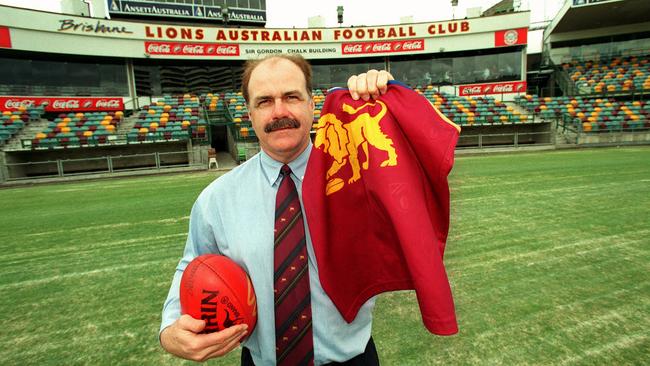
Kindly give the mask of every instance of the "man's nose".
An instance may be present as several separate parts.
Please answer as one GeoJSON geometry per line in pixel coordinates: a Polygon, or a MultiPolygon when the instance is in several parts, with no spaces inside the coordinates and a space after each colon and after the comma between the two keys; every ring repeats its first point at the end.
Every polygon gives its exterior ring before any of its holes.
{"type": "Polygon", "coordinates": [[[285,101],[279,98],[280,99],[276,99],[273,108],[273,118],[276,119],[287,117],[289,113],[285,101]]]}

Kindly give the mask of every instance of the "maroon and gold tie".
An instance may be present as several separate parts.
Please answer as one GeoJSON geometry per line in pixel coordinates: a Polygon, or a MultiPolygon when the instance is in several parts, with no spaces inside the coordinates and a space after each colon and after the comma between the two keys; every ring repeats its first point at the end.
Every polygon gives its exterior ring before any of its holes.
{"type": "Polygon", "coordinates": [[[283,165],[280,172],[282,179],[276,198],[275,226],[274,235],[274,282],[275,304],[276,354],[277,365],[313,365],[313,343],[310,290],[308,267],[308,259],[302,212],[296,188],[294,183],[290,176],[291,170],[288,165],[283,165]]]}

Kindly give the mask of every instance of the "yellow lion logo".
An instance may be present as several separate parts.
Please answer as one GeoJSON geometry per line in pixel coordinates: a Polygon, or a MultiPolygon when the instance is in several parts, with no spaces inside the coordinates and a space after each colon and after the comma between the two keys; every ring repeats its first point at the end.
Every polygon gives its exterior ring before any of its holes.
{"type": "Polygon", "coordinates": [[[359,115],[352,121],[345,124],[336,118],[335,114],[329,113],[322,116],[314,127],[316,134],[314,143],[316,148],[323,146],[323,151],[333,157],[334,161],[326,174],[327,183],[326,190],[326,196],[341,190],[345,184],[342,178],[331,178],[344,166],[349,162],[352,170],[352,176],[348,179],[348,183],[353,183],[361,177],[361,167],[367,171],[369,164],[368,143],[377,149],[388,152],[388,158],[379,165],[382,167],[393,166],[397,165],[397,154],[391,139],[382,132],[379,123],[387,111],[386,105],[381,100],[374,103],[367,103],[356,109],[344,103],[342,107],[343,111],[352,115],[367,106],[375,106],[378,102],[382,109],[377,115],[373,116],[366,112],[359,115]],[[365,160],[360,167],[358,152],[359,144],[365,155],[365,160]]]}

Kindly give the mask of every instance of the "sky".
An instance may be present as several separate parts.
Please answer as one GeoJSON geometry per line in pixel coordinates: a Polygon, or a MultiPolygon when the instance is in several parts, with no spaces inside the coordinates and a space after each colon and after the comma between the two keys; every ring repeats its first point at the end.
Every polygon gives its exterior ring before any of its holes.
{"type": "MultiPolygon", "coordinates": [[[[459,0],[457,7],[451,7],[451,0],[331,0],[309,1],[277,0],[267,0],[267,19],[266,28],[286,28],[290,27],[307,28],[309,17],[320,16],[324,17],[326,27],[338,27],[337,14],[337,6],[344,6],[343,26],[371,26],[376,25],[399,24],[402,17],[412,17],[412,22],[430,22],[464,18],[467,13],[466,9],[480,7],[483,12],[500,1],[498,0],[459,0]]],[[[519,10],[530,10],[530,19],[531,25],[552,20],[566,0],[514,0],[515,4],[519,3],[519,10]]],[[[529,31],[528,40],[528,53],[540,53],[542,49],[543,30],[529,31]]]]}
{"type": "MultiPolygon", "coordinates": [[[[325,27],[338,27],[336,6],[342,5],[344,9],[344,19],[343,26],[350,26],[400,24],[400,17],[413,16],[413,22],[426,22],[465,18],[467,8],[479,7],[484,11],[500,1],[498,0],[458,0],[458,7],[451,7],[451,0],[331,0],[309,1],[277,0],[267,0],[267,28],[294,27],[307,28],[309,17],[321,15],[325,18],[325,27]]],[[[531,10],[531,23],[539,22],[553,17],[563,4],[565,0],[519,0],[521,10],[531,10]]]]}
{"type": "MultiPolygon", "coordinates": [[[[412,17],[412,22],[429,22],[464,18],[467,13],[466,9],[480,7],[482,12],[500,1],[498,0],[459,0],[457,7],[451,7],[451,0],[305,0],[301,1],[289,0],[266,0],[267,8],[267,28],[308,28],[308,18],[316,16],[323,16],[326,27],[338,27],[337,16],[337,6],[344,6],[343,26],[368,26],[394,24],[399,24],[402,17],[412,17]]],[[[552,19],[566,0],[514,0],[515,4],[519,4],[519,10],[531,10],[531,25],[552,19]]],[[[60,1],[54,0],[0,0],[0,4],[57,12],[61,10],[60,1]]],[[[528,53],[541,52],[542,31],[529,32],[528,44],[528,53]]]]}

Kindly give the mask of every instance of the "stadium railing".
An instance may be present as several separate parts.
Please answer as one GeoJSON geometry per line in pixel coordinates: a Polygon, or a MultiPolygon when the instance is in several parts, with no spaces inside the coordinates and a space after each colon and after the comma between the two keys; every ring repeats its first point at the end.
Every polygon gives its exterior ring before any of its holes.
{"type": "Polygon", "coordinates": [[[158,152],[110,156],[90,157],[71,159],[60,159],[32,162],[10,163],[5,164],[6,175],[5,179],[9,181],[26,180],[37,178],[43,178],[64,177],[97,174],[106,174],[110,175],[124,172],[161,170],[199,166],[204,167],[204,162],[198,156],[188,157],[188,151],[168,151],[166,152],[158,152]]]}

